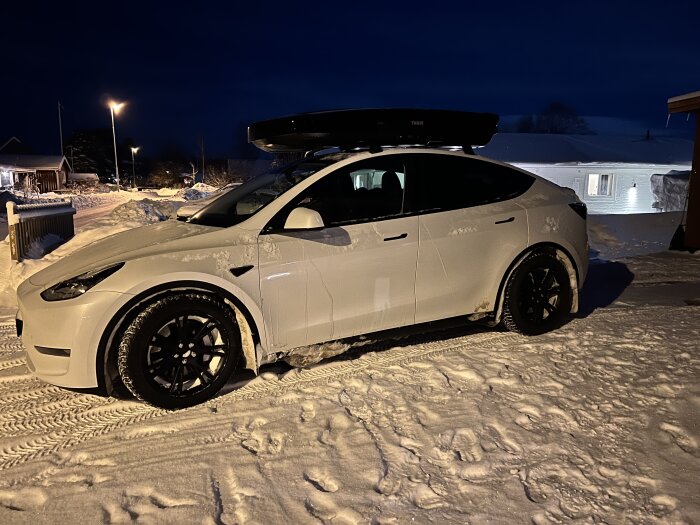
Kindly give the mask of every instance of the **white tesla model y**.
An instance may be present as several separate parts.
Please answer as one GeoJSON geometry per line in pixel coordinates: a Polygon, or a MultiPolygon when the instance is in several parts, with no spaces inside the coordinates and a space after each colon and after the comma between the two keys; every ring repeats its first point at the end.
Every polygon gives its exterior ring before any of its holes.
{"type": "Polygon", "coordinates": [[[215,395],[239,367],[257,371],[260,365],[278,360],[310,345],[453,317],[480,318],[524,334],[539,334],[560,326],[578,307],[579,292],[587,271],[586,208],[572,192],[517,168],[474,155],[470,146],[486,144],[496,130],[496,115],[441,111],[401,110],[358,110],[300,115],[251,125],[248,140],[268,151],[306,151],[305,158],[255,178],[221,196],[186,221],[168,221],[121,233],[94,243],[28,278],[18,289],[18,323],[32,373],[49,383],[74,388],[100,387],[109,392],[122,383],[137,397],[160,407],[179,408],[199,403],[215,395]]]}

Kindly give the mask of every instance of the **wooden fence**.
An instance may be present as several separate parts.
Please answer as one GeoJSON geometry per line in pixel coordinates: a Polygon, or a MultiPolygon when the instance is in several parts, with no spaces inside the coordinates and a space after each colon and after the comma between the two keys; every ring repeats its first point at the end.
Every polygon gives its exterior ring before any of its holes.
{"type": "Polygon", "coordinates": [[[57,200],[18,205],[12,201],[7,203],[7,211],[11,258],[16,261],[20,261],[28,256],[30,251],[33,258],[49,252],[63,242],[74,236],[74,229],[73,216],[76,212],[70,200],[57,200]]]}

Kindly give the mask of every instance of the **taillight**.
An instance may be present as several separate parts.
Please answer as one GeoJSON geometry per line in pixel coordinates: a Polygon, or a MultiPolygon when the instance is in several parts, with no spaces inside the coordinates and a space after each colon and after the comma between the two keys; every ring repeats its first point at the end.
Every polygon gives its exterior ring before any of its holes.
{"type": "Polygon", "coordinates": [[[585,203],[581,202],[576,202],[574,203],[570,203],[569,205],[582,219],[586,220],[587,214],[587,207],[585,203]]]}

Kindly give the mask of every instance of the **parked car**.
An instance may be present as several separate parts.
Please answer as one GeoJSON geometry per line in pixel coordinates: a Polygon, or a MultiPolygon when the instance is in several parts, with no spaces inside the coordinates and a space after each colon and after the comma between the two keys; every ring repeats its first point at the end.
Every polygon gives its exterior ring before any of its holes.
{"type": "MultiPolygon", "coordinates": [[[[386,133],[395,133],[395,142],[425,138],[418,133],[400,134],[393,130],[371,134],[362,147],[316,154],[258,177],[222,195],[186,221],[169,221],[121,233],[91,244],[30,277],[19,288],[18,331],[22,333],[29,368],[39,379],[67,387],[102,387],[109,392],[122,382],[138,398],[167,409],[193,405],[214,396],[240,367],[253,370],[314,344],[458,316],[483,319],[523,334],[539,334],[558,327],[578,308],[579,292],[587,271],[586,209],[573,192],[520,169],[460,151],[421,147],[377,147],[372,141],[392,144],[386,133]]],[[[264,142],[271,147],[283,147],[286,130],[264,142]]],[[[296,147],[307,147],[302,137],[294,137],[296,147]]]]}

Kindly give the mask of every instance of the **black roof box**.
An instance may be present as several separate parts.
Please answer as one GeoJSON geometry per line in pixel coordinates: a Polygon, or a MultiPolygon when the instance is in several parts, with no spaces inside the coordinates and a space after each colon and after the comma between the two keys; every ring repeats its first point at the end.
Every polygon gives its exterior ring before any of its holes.
{"type": "Polygon", "coordinates": [[[496,114],[443,110],[407,109],[354,109],[308,113],[253,123],[248,128],[248,142],[267,152],[305,152],[334,147],[349,149],[361,147],[378,148],[382,146],[411,145],[472,147],[486,145],[496,132],[499,118],[496,114]]]}

